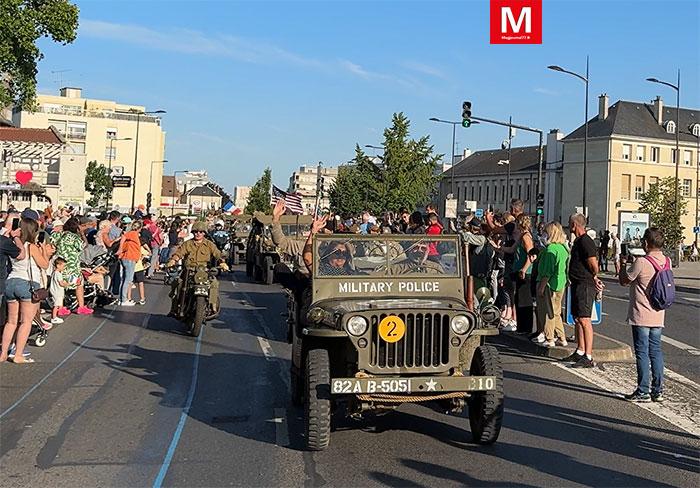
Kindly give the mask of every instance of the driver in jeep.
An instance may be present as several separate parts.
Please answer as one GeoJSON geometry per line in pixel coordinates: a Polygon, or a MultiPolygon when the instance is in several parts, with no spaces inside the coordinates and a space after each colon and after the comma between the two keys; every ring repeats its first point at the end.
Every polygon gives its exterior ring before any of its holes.
{"type": "Polygon", "coordinates": [[[389,269],[389,274],[396,275],[411,273],[444,274],[444,268],[440,263],[430,259],[431,246],[432,242],[421,240],[410,245],[406,252],[406,258],[395,263],[390,264],[389,269]]]}
{"type": "MultiPolygon", "coordinates": [[[[182,244],[166,265],[168,267],[172,267],[176,265],[181,258],[183,261],[183,276],[187,269],[193,269],[199,266],[209,266],[210,262],[214,260],[219,262],[219,267],[227,272],[229,269],[225,261],[221,259],[221,252],[211,240],[205,239],[207,231],[205,222],[197,221],[192,226],[193,239],[189,240],[182,244]]],[[[168,315],[176,317],[180,316],[179,306],[180,302],[179,298],[183,283],[183,279],[174,280],[170,294],[171,302],[171,309],[168,315]]],[[[219,292],[218,280],[212,278],[210,297],[216,297],[219,292]]]]}

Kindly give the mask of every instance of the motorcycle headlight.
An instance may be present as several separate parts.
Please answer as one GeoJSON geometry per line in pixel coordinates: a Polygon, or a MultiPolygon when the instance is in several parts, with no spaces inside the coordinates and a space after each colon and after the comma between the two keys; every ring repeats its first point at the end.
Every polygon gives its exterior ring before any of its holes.
{"type": "Polygon", "coordinates": [[[467,316],[463,315],[455,315],[451,320],[450,324],[452,329],[456,334],[463,335],[467,333],[470,329],[472,325],[470,320],[467,316]]]}
{"type": "Polygon", "coordinates": [[[364,317],[360,316],[352,316],[348,321],[346,327],[349,333],[355,336],[360,336],[364,334],[367,330],[368,326],[368,322],[364,317]]]}

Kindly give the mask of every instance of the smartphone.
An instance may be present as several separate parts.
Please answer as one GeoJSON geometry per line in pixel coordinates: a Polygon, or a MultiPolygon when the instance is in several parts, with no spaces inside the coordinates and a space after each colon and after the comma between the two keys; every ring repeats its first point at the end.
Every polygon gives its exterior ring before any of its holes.
{"type": "Polygon", "coordinates": [[[40,232],[38,235],[38,243],[41,244],[44,242],[46,233],[44,232],[40,232]]]}
{"type": "Polygon", "coordinates": [[[20,219],[18,218],[14,218],[13,221],[12,225],[12,229],[13,231],[19,229],[20,227],[20,219]]]}

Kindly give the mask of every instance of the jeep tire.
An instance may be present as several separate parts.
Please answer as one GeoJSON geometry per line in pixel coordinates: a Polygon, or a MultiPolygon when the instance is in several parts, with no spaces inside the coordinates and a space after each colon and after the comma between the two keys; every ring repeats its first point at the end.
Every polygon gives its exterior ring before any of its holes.
{"type": "Polygon", "coordinates": [[[308,450],[320,451],[328,447],[330,439],[331,423],[331,400],[329,355],[327,349],[311,349],[306,356],[305,375],[305,432],[308,450]]]}
{"type": "Polygon", "coordinates": [[[471,363],[470,372],[471,376],[496,376],[495,390],[472,392],[472,396],[468,400],[469,417],[473,441],[480,444],[493,444],[498,438],[502,424],[504,405],[503,380],[503,371],[498,352],[494,346],[483,345],[476,348],[471,363]]]}

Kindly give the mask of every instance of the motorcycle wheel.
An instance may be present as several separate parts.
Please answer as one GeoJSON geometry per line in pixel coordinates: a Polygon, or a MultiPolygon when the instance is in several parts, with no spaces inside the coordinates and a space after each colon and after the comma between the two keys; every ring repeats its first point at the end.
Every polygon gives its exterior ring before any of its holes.
{"type": "Polygon", "coordinates": [[[262,280],[265,284],[269,285],[273,284],[274,278],[273,265],[273,261],[272,257],[268,256],[264,260],[263,265],[263,269],[262,280]]]}
{"type": "Polygon", "coordinates": [[[198,296],[196,299],[194,314],[192,321],[190,330],[190,334],[195,337],[198,337],[200,333],[202,325],[203,325],[206,317],[207,308],[206,297],[198,296]]]}

